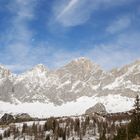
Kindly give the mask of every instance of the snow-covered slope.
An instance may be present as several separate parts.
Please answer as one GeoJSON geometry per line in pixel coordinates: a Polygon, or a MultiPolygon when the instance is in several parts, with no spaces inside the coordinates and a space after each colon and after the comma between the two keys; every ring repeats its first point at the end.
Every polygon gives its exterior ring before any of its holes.
{"type": "MultiPolygon", "coordinates": [[[[82,101],[83,107],[82,111],[89,107],[94,105],[95,99],[106,98],[109,94],[112,98],[107,104],[111,104],[111,102],[115,102],[113,98],[117,95],[119,95],[121,99],[127,98],[129,102],[129,98],[133,98],[140,93],[140,61],[137,61],[131,64],[125,66],[119,69],[114,69],[110,71],[105,71],[98,65],[85,58],[79,58],[72,61],[66,65],[56,70],[50,70],[43,65],[41,63],[30,70],[20,75],[13,74],[3,66],[0,66],[0,100],[3,105],[6,101],[11,107],[17,107],[17,109],[21,107],[21,110],[24,109],[24,105],[30,105],[36,108],[36,105],[41,105],[42,108],[47,108],[48,110],[52,107],[58,109],[62,107],[66,108],[66,110],[75,110],[74,114],[83,112],[71,108],[67,108],[67,104],[68,105],[74,106],[75,104],[79,104],[79,100],[83,99],[83,98],[88,100],[85,102],[90,102],[93,97],[94,97],[93,103],[88,106],[84,105],[82,101]],[[13,104],[20,104],[17,106],[13,104]]],[[[2,104],[0,107],[0,111],[4,110],[2,104]]],[[[121,111],[121,107],[118,107],[117,111],[121,111]]]]}
{"type": "Polygon", "coordinates": [[[134,99],[133,98],[123,97],[119,95],[107,95],[109,96],[95,97],[96,96],[90,97],[84,96],[80,98],[75,101],[68,102],[59,106],[56,106],[52,103],[47,103],[49,104],[43,103],[38,103],[40,102],[32,103],[24,103],[16,104],[18,105],[2,102],[0,102],[1,113],[0,115],[3,115],[3,113],[11,113],[15,114],[22,113],[27,113],[34,117],[41,117],[60,116],[61,116],[80,115],[85,113],[86,110],[90,107],[91,107],[97,103],[102,103],[106,108],[107,112],[111,113],[127,111],[133,108],[134,99]]]}
{"type": "Polygon", "coordinates": [[[113,93],[119,94],[118,93],[122,95],[123,96],[131,97],[135,97],[136,95],[140,93],[140,61],[135,61],[134,63],[127,65],[119,69],[115,69],[110,72],[113,76],[114,77],[112,81],[113,82],[111,82],[103,87],[103,91],[107,90],[110,93],[111,90],[113,93]]]}

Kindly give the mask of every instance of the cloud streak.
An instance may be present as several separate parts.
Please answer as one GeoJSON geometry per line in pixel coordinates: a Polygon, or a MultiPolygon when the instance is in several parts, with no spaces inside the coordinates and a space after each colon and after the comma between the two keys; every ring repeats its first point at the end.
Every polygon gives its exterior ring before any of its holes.
{"type": "Polygon", "coordinates": [[[104,9],[110,7],[116,6],[124,4],[131,2],[133,0],[113,0],[115,1],[109,0],[76,0],[69,0],[63,1],[65,0],[61,0],[58,2],[56,2],[53,9],[54,13],[54,20],[62,25],[62,26],[67,27],[71,27],[83,24],[87,22],[95,11],[96,10],[100,10],[100,8],[104,9]]]}

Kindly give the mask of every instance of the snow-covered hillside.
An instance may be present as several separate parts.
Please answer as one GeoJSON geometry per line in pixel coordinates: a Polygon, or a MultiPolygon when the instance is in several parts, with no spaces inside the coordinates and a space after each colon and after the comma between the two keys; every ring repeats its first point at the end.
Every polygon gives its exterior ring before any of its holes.
{"type": "Polygon", "coordinates": [[[11,113],[15,114],[22,113],[27,113],[34,117],[39,117],[39,118],[43,117],[58,116],[62,116],[79,115],[84,114],[86,110],[90,107],[94,106],[95,104],[99,102],[103,104],[106,108],[107,112],[111,113],[127,111],[131,109],[132,108],[134,103],[134,99],[133,98],[123,97],[119,95],[110,95],[106,96],[98,97],[92,96],[94,97],[88,97],[84,96],[76,100],[77,101],[68,102],[59,106],[57,106],[52,103],[47,103],[49,104],[43,103],[38,103],[40,102],[32,103],[21,103],[17,105],[3,102],[0,102],[1,115],[6,112],[7,113],[11,113]]]}

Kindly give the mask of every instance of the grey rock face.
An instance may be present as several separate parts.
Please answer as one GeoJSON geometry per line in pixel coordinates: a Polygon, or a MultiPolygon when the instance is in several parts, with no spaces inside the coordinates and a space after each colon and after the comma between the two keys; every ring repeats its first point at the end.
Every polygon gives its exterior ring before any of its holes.
{"type": "Polygon", "coordinates": [[[37,102],[35,101],[44,102],[51,102],[57,105],[70,101],[74,101],[79,98],[83,96],[94,96],[92,95],[101,96],[105,96],[109,94],[119,94],[123,96],[131,97],[135,97],[136,95],[140,93],[140,61],[137,61],[129,65],[127,65],[119,69],[114,69],[107,72],[101,69],[99,65],[96,64],[85,58],[79,58],[56,70],[50,71],[44,66],[40,64],[36,66],[30,70],[20,75],[14,75],[8,70],[2,66],[0,66],[0,100],[3,101],[15,103],[18,102],[37,102]]]}
{"type": "Polygon", "coordinates": [[[4,66],[0,65],[0,79],[9,77],[11,74],[10,70],[6,69],[4,66]]]}
{"type": "Polygon", "coordinates": [[[29,114],[25,113],[14,115],[10,115],[12,114],[5,113],[0,119],[0,124],[8,124],[16,121],[17,122],[25,121],[29,121],[33,119],[29,114]]]}
{"type": "Polygon", "coordinates": [[[107,113],[106,109],[104,105],[100,103],[97,103],[97,104],[90,108],[86,110],[85,114],[91,115],[89,114],[97,113],[103,115],[107,113]]]}
{"type": "Polygon", "coordinates": [[[32,119],[30,115],[26,113],[21,113],[23,114],[17,114],[15,117],[16,120],[23,120],[21,121],[25,120],[29,120],[32,119]]]}
{"type": "Polygon", "coordinates": [[[0,123],[5,124],[6,123],[10,123],[14,121],[14,119],[13,115],[5,113],[1,118],[0,121],[0,123]]]}
{"type": "Polygon", "coordinates": [[[8,102],[11,102],[12,98],[13,93],[14,95],[13,90],[13,84],[11,80],[7,78],[3,78],[5,79],[1,80],[0,89],[0,100],[8,102]]]}
{"type": "Polygon", "coordinates": [[[2,101],[11,102],[12,101],[13,91],[13,80],[12,82],[13,77],[11,72],[9,71],[11,70],[9,70],[4,67],[0,65],[0,100],[2,101]]]}

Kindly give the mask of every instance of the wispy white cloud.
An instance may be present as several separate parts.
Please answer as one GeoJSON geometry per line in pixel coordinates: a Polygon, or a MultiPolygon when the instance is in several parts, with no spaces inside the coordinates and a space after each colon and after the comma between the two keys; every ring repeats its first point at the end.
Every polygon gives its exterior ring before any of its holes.
{"type": "Polygon", "coordinates": [[[91,16],[94,12],[96,10],[100,10],[100,8],[104,9],[113,6],[121,5],[129,2],[133,0],[113,0],[115,1],[109,0],[76,0],[60,0],[56,2],[53,9],[54,13],[54,21],[55,21],[66,27],[76,26],[82,24],[83,24],[89,20],[91,16]]]}
{"type": "Polygon", "coordinates": [[[7,46],[0,52],[0,56],[3,56],[3,58],[6,58],[5,62],[12,70],[16,71],[20,70],[19,69],[20,68],[15,66],[21,66],[20,71],[21,69],[25,69],[28,65],[32,65],[33,62],[30,61],[30,59],[28,59],[30,55],[29,55],[32,49],[32,41],[31,41],[34,35],[34,32],[30,29],[28,27],[28,22],[32,20],[34,17],[34,9],[36,5],[36,0],[14,0],[9,2],[8,8],[11,13],[13,16],[9,21],[11,25],[7,30],[7,31],[3,38],[3,42],[5,42],[5,46],[7,46]]]}
{"type": "Polygon", "coordinates": [[[106,31],[112,34],[119,33],[123,31],[129,27],[131,26],[131,24],[132,20],[130,16],[122,16],[116,19],[107,27],[106,31]]]}
{"type": "Polygon", "coordinates": [[[62,16],[68,12],[73,8],[77,6],[76,4],[80,1],[78,0],[71,0],[65,8],[64,6],[64,8],[59,14],[57,17],[57,19],[61,18],[62,16]]]}
{"type": "Polygon", "coordinates": [[[83,0],[82,1],[78,0],[71,0],[66,7],[63,7],[65,8],[61,10],[63,11],[59,11],[61,12],[57,15],[56,20],[64,26],[74,26],[79,25],[84,23],[89,19],[92,12],[92,9],[94,9],[94,6],[91,6],[92,3],[88,0],[87,1],[83,0]],[[90,2],[89,3],[89,4],[86,3],[90,2]]]}
{"type": "Polygon", "coordinates": [[[23,0],[25,1],[19,0],[13,0],[9,5],[9,9],[14,16],[13,17],[11,21],[11,29],[7,32],[9,32],[9,37],[10,35],[13,37],[10,37],[12,41],[16,42],[16,44],[18,40],[19,42],[23,41],[23,43],[29,43],[31,38],[32,38],[33,34],[33,31],[29,30],[28,27],[28,23],[34,16],[34,10],[35,4],[35,0],[23,0]]]}

